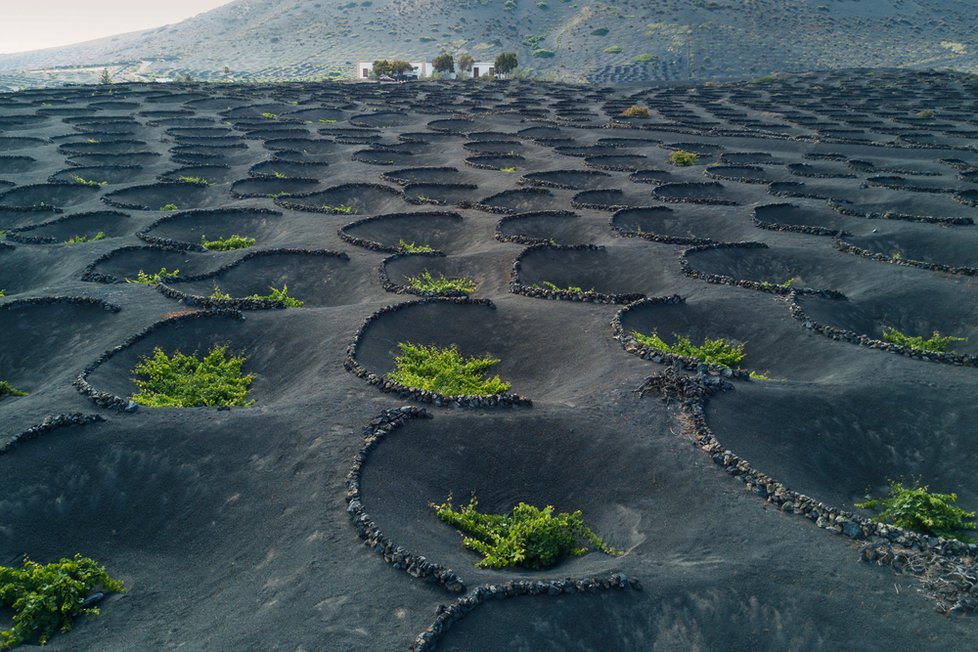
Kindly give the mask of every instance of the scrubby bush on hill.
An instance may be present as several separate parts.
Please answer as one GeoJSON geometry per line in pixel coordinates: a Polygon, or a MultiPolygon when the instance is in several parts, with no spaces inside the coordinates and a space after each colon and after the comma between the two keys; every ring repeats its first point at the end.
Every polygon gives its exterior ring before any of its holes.
{"type": "Polygon", "coordinates": [[[0,380],[0,398],[7,396],[28,396],[27,392],[22,391],[14,387],[7,380],[0,380]]]}
{"type": "Polygon", "coordinates": [[[669,159],[672,164],[681,167],[685,167],[694,165],[698,162],[699,156],[695,153],[683,150],[676,150],[670,154],[669,159]]]}
{"type": "Polygon", "coordinates": [[[179,276],[180,270],[176,269],[170,272],[163,266],[158,273],[152,274],[146,274],[143,270],[139,270],[136,279],[125,278],[126,282],[132,284],[142,284],[146,285],[158,283],[165,279],[175,278],[179,276]]]}
{"type": "Polygon", "coordinates": [[[476,288],[477,284],[475,280],[465,277],[455,278],[449,278],[440,273],[437,279],[426,269],[418,275],[407,278],[410,287],[415,290],[419,291],[440,293],[451,292],[463,292],[467,294],[474,292],[476,288]]]}
{"type": "Polygon", "coordinates": [[[622,116],[634,118],[650,118],[650,112],[648,108],[640,105],[632,105],[623,110],[621,114],[622,116]]]}
{"type": "Polygon", "coordinates": [[[740,363],[745,356],[745,344],[735,345],[722,338],[712,339],[706,338],[702,344],[696,345],[688,338],[674,333],[676,343],[671,345],[660,338],[654,330],[651,334],[646,335],[634,330],[631,334],[640,343],[660,351],[675,355],[694,358],[702,362],[727,367],[734,367],[740,363]]]}
{"type": "Polygon", "coordinates": [[[200,244],[204,249],[216,251],[228,251],[252,247],[256,243],[256,239],[237,235],[232,235],[227,238],[220,238],[213,240],[207,240],[205,235],[202,234],[200,244]]]}
{"type": "Polygon", "coordinates": [[[938,331],[934,331],[930,338],[925,340],[922,336],[910,336],[893,327],[883,326],[883,339],[888,342],[913,349],[927,352],[940,353],[948,351],[951,343],[956,342],[967,341],[967,338],[961,337],[941,335],[938,331]]]}
{"type": "Polygon", "coordinates": [[[455,508],[450,495],[442,504],[430,504],[440,519],[454,526],[467,535],[463,537],[463,546],[484,556],[475,566],[498,569],[518,566],[536,570],[550,568],[567,555],[580,556],[589,551],[589,546],[610,555],[622,554],[609,546],[583,522],[582,511],[555,513],[552,505],[541,509],[522,502],[515,506],[510,514],[486,514],[478,511],[476,497],[472,497],[468,505],[455,508]]]}

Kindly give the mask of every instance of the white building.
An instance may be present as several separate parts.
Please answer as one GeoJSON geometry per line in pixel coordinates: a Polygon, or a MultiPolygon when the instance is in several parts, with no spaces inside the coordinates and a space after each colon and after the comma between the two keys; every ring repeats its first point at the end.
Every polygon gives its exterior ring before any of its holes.
{"type": "Polygon", "coordinates": [[[495,75],[495,62],[474,62],[471,68],[468,72],[470,77],[474,79],[487,76],[491,77],[495,75]]]}
{"type": "MultiPolygon", "coordinates": [[[[358,61],[355,68],[354,79],[361,81],[370,79],[373,73],[373,61],[358,61]]],[[[419,78],[431,76],[434,71],[431,61],[425,62],[411,62],[413,71],[419,78]]]]}

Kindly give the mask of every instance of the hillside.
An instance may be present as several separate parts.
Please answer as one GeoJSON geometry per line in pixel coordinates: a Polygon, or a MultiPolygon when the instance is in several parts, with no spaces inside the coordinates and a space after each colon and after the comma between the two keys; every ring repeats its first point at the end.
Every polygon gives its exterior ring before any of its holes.
{"type": "Polygon", "coordinates": [[[978,9],[968,0],[686,0],[594,2],[547,0],[365,0],[356,3],[331,0],[240,0],[180,23],[65,47],[0,57],[0,88],[62,82],[91,82],[107,66],[118,81],[186,75],[205,80],[238,80],[339,78],[352,76],[354,61],[382,57],[429,58],[446,49],[491,58],[503,50],[517,51],[526,75],[571,81],[614,82],[742,77],[785,71],[859,67],[906,67],[978,69],[973,27],[978,9]]]}

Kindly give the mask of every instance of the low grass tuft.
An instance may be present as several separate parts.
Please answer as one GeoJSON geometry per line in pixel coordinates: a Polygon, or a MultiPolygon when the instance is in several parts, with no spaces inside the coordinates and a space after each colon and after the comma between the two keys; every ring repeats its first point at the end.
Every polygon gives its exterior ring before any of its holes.
{"type": "Polygon", "coordinates": [[[584,523],[582,511],[555,513],[552,505],[542,509],[522,502],[515,506],[510,514],[487,514],[478,511],[476,497],[472,497],[467,505],[454,508],[451,495],[441,504],[430,504],[438,517],[463,532],[463,546],[484,556],[476,565],[480,567],[499,569],[517,566],[536,570],[550,568],[567,556],[581,556],[589,551],[589,546],[606,554],[618,556],[622,553],[608,545],[584,523]]]}
{"type": "Polygon", "coordinates": [[[205,178],[192,176],[180,176],[178,179],[179,182],[196,185],[205,186],[209,185],[209,181],[205,178]]]}
{"type": "Polygon", "coordinates": [[[86,179],[78,175],[70,175],[73,182],[80,185],[84,185],[94,187],[103,187],[109,184],[105,181],[99,181],[86,179]]]}
{"type": "Polygon", "coordinates": [[[706,338],[702,344],[696,345],[688,338],[674,333],[676,343],[671,345],[662,340],[654,330],[651,334],[646,335],[633,330],[631,334],[640,344],[674,355],[691,357],[705,363],[728,367],[736,367],[745,357],[745,344],[735,345],[722,338],[712,339],[706,338]]]}
{"type": "Polygon", "coordinates": [[[489,356],[464,358],[455,345],[445,348],[434,345],[429,346],[399,343],[401,355],[395,357],[396,369],[387,375],[390,379],[408,387],[448,395],[461,395],[484,396],[499,394],[508,390],[512,385],[501,380],[498,375],[490,378],[485,374],[500,361],[489,356]]]}
{"type": "Polygon", "coordinates": [[[172,202],[167,204],[163,205],[159,208],[160,211],[165,212],[175,211],[179,210],[178,206],[172,202]]]}
{"type": "Polygon", "coordinates": [[[328,204],[324,204],[321,208],[325,211],[338,214],[354,214],[356,211],[352,205],[342,204],[334,206],[328,204]]]}
{"type": "Polygon", "coordinates": [[[100,231],[93,236],[78,235],[70,237],[69,239],[64,242],[68,245],[73,245],[102,240],[106,237],[105,233],[100,231]]]}
{"type": "Polygon", "coordinates": [[[137,403],[152,407],[244,406],[254,403],[247,398],[248,389],[253,380],[253,374],[242,374],[242,368],[247,358],[243,355],[228,355],[228,344],[214,346],[203,358],[176,351],[171,358],[160,348],[154,349],[152,356],[146,356],[133,370],[135,382],[139,390],[131,399],[137,403]]]}
{"type": "Polygon", "coordinates": [[[565,292],[583,294],[594,294],[595,292],[594,288],[585,291],[582,287],[574,286],[561,287],[549,281],[542,281],[542,283],[534,283],[532,287],[543,289],[545,289],[556,292],[565,292]]]}
{"type": "Polygon", "coordinates": [[[449,278],[440,273],[437,279],[427,270],[425,270],[418,275],[407,278],[408,282],[410,288],[418,291],[442,293],[449,292],[462,292],[468,294],[474,292],[477,286],[477,282],[473,279],[465,277],[461,277],[449,278]]]}

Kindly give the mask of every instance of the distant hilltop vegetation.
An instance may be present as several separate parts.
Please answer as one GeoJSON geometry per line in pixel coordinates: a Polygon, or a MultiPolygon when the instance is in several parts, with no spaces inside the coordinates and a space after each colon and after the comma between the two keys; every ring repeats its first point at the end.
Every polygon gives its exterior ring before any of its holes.
{"type": "Polygon", "coordinates": [[[792,72],[853,67],[949,68],[978,72],[978,5],[972,0],[625,0],[614,1],[552,0],[239,0],[179,23],[59,48],[0,56],[0,89],[61,83],[94,82],[106,68],[114,81],[184,78],[206,81],[312,80],[354,78],[354,62],[393,58],[428,62],[443,51],[490,61],[501,51],[517,52],[522,76],[553,80],[600,83],[763,76],[776,71],[792,72]]]}

